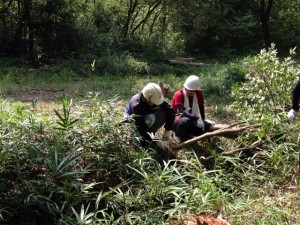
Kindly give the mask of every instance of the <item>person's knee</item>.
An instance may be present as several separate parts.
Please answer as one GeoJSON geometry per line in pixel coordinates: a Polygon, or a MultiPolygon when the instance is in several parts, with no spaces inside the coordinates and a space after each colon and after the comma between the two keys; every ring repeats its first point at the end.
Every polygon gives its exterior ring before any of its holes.
{"type": "Polygon", "coordinates": [[[183,117],[178,120],[176,121],[175,122],[174,128],[175,127],[174,131],[176,135],[176,136],[181,137],[186,136],[189,132],[189,130],[191,126],[192,121],[188,118],[187,117],[183,117]]]}

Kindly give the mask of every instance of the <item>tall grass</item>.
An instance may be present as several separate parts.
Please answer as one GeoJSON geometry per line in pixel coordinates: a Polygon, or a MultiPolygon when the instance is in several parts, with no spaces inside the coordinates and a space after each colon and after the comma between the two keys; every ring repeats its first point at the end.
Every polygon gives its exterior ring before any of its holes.
{"type": "MultiPolygon", "coordinates": [[[[38,89],[63,90],[55,99],[65,97],[63,101],[58,100],[49,108],[39,99],[26,103],[13,100],[0,100],[0,218],[1,224],[168,224],[172,221],[181,221],[186,215],[206,213],[220,213],[233,224],[296,224],[299,220],[299,188],[297,175],[298,151],[298,125],[281,125],[279,136],[272,136],[278,127],[278,119],[266,119],[259,130],[235,139],[215,138],[182,150],[179,161],[168,161],[162,164],[155,161],[155,153],[153,149],[135,149],[129,143],[130,133],[133,128],[130,124],[120,125],[127,100],[148,82],[162,81],[171,85],[171,93],[181,87],[187,74],[182,70],[182,74],[166,73],[162,76],[146,75],[127,75],[123,77],[89,75],[84,79],[71,70],[66,69],[51,77],[51,72],[25,71],[25,76],[17,77],[18,69],[7,69],[1,77],[12,76],[6,81],[2,80],[2,91],[3,97],[9,93],[26,94],[34,87],[38,89]],[[226,151],[246,147],[251,147],[251,151],[224,157],[219,156],[220,151],[226,151]],[[209,167],[203,165],[198,156],[208,154],[215,156],[209,167]]],[[[231,83],[243,82],[244,68],[234,63],[227,65],[215,64],[208,68],[198,68],[196,72],[201,78],[207,101],[215,98],[214,105],[221,107],[217,102],[229,103],[233,100],[226,96],[231,83]]]]}

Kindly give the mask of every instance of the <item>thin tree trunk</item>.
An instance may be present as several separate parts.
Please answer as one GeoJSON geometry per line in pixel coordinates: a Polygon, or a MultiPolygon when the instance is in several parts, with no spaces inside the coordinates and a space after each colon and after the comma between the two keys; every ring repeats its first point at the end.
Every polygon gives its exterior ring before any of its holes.
{"type": "Polygon", "coordinates": [[[262,36],[266,50],[267,49],[271,47],[271,41],[269,27],[269,21],[273,0],[260,0],[260,19],[262,36]]]}
{"type": "Polygon", "coordinates": [[[23,11],[21,11],[22,6],[21,5],[21,0],[18,0],[18,14],[17,12],[18,18],[19,18],[17,23],[17,27],[14,34],[14,45],[12,50],[12,54],[15,56],[19,56],[23,53],[24,47],[24,42],[22,38],[22,33],[24,25],[23,21],[24,17],[23,11]]]}
{"type": "Polygon", "coordinates": [[[143,19],[132,29],[131,34],[134,34],[137,29],[147,21],[150,16],[151,16],[154,11],[162,2],[162,0],[157,0],[156,2],[149,6],[148,12],[147,13],[143,19]]]}
{"type": "Polygon", "coordinates": [[[127,13],[127,17],[126,22],[123,28],[123,37],[126,38],[128,34],[129,29],[129,25],[133,14],[138,4],[138,1],[136,0],[133,2],[133,0],[130,0],[129,3],[129,7],[127,13]]]}
{"type": "Polygon", "coordinates": [[[25,27],[26,33],[25,31],[26,36],[24,36],[25,41],[27,38],[27,47],[28,53],[30,57],[31,61],[33,58],[33,29],[31,16],[31,12],[32,0],[25,0],[24,3],[24,12],[25,24],[27,27],[25,27]],[[27,33],[27,29],[28,27],[28,36],[27,33]]]}

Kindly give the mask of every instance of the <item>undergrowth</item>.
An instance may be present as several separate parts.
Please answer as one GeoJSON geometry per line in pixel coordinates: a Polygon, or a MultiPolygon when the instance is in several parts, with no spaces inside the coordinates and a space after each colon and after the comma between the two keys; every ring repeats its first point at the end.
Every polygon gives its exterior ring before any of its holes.
{"type": "MultiPolygon", "coordinates": [[[[216,137],[201,143],[193,145],[182,150],[179,155],[179,160],[166,161],[162,164],[155,160],[157,155],[153,149],[137,149],[132,146],[130,140],[133,127],[129,124],[122,124],[124,105],[131,94],[136,92],[153,77],[124,77],[122,85],[117,85],[122,97],[114,97],[116,78],[92,76],[86,85],[96,89],[89,92],[81,90],[81,97],[74,99],[65,97],[50,111],[38,110],[42,103],[38,100],[27,103],[11,100],[0,100],[0,199],[0,224],[171,224],[171,221],[182,220],[186,215],[197,214],[220,214],[232,224],[296,224],[299,220],[299,192],[298,175],[299,133],[300,121],[289,125],[285,118],[285,112],[289,103],[289,91],[281,92],[280,89],[291,90],[292,82],[298,74],[298,66],[290,58],[280,62],[274,49],[268,52],[263,51],[256,57],[248,58],[242,67],[234,63],[229,66],[216,65],[217,76],[204,78],[207,71],[204,67],[197,72],[203,78],[203,90],[207,89],[206,95],[224,96],[224,102],[234,101],[232,112],[236,115],[227,120],[258,125],[258,129],[242,135],[234,139],[216,137]],[[201,156],[214,156],[212,161],[205,164],[201,160],[201,156]],[[242,149],[228,156],[219,156],[220,152],[242,149]],[[266,79],[275,79],[265,83],[259,82],[262,76],[266,79]],[[228,91],[234,82],[233,96],[228,91]],[[214,80],[218,80],[219,84],[212,84],[214,80]],[[276,92],[279,96],[274,96],[274,87],[276,92]],[[245,75],[249,70],[252,75],[245,75]]],[[[171,92],[182,86],[183,78],[168,74],[160,78],[171,85],[171,92]]],[[[52,77],[57,85],[61,85],[61,78],[68,86],[74,78],[74,73],[66,70],[63,77],[52,77]]],[[[2,92],[5,92],[5,81],[8,85],[16,82],[15,76],[4,76],[2,92]]],[[[26,83],[34,78],[23,77],[19,79],[26,83]]]]}

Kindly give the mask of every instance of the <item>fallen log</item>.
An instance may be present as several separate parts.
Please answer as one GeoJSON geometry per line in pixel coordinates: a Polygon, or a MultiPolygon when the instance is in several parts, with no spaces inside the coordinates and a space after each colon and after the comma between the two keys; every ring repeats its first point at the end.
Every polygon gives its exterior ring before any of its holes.
{"type": "Polygon", "coordinates": [[[169,64],[174,65],[179,65],[177,64],[182,65],[186,65],[198,67],[202,67],[206,65],[204,63],[190,62],[184,62],[173,60],[169,60],[169,64]]]}
{"type": "Polygon", "coordinates": [[[202,67],[206,65],[207,65],[207,64],[199,62],[195,62],[197,61],[193,58],[186,58],[178,57],[180,58],[170,59],[169,58],[168,63],[172,65],[185,65],[198,67],[202,67]]]}
{"type": "Polygon", "coordinates": [[[238,134],[242,132],[248,131],[255,130],[259,127],[255,125],[251,125],[240,127],[236,127],[236,124],[235,124],[210,132],[208,132],[204,134],[186,141],[172,147],[172,150],[179,150],[193,143],[215,136],[230,136],[238,134]]]}

